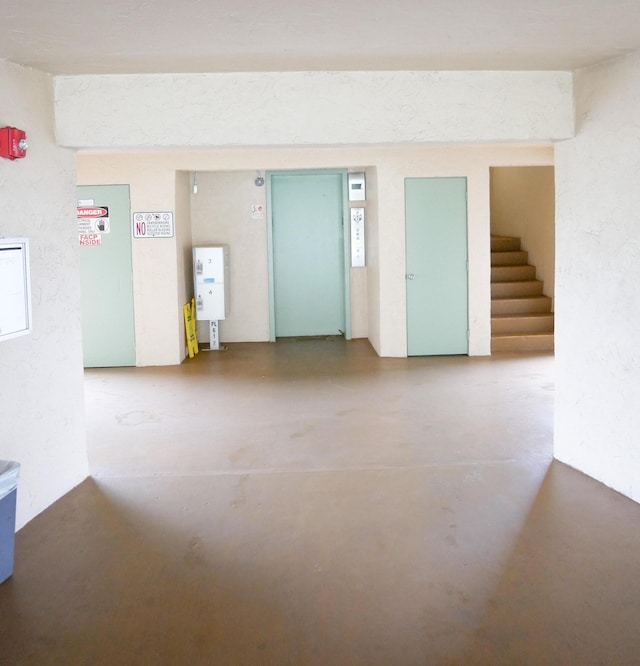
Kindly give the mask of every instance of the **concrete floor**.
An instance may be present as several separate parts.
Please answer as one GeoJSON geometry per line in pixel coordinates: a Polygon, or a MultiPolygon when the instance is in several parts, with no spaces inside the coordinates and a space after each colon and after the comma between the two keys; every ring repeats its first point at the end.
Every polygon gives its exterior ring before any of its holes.
{"type": "Polygon", "coordinates": [[[640,506],[552,459],[553,356],[522,356],[379,359],[365,341],[324,340],[231,345],[227,351],[202,354],[178,367],[86,371],[89,453],[93,476],[17,533],[15,575],[0,587],[0,664],[219,665],[413,665],[640,664],[640,506]]]}

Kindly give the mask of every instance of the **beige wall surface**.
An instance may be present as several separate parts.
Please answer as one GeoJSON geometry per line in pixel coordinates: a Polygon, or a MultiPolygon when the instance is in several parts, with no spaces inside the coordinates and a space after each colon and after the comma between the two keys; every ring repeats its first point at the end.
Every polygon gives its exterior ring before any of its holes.
{"type": "Polygon", "coordinates": [[[535,265],[537,278],[544,281],[544,294],[553,297],[555,276],[555,181],[554,169],[551,165],[538,167],[497,167],[491,169],[491,230],[493,234],[520,237],[522,242],[522,249],[529,253],[529,263],[535,265]]]}
{"type": "Polygon", "coordinates": [[[640,189],[637,182],[640,171],[640,133],[637,126],[640,113],[640,55],[638,53],[576,73],[576,110],[580,128],[576,139],[556,145],[556,263],[556,395],[554,448],[556,457],[640,502],[640,448],[637,443],[640,426],[640,362],[638,339],[640,330],[640,300],[637,293],[640,280],[640,189]]]}
{"type": "Polygon", "coordinates": [[[29,238],[33,320],[33,330],[31,334],[0,342],[0,460],[16,460],[21,466],[17,497],[17,524],[19,528],[84,479],[88,473],[86,450],[80,312],[79,251],[77,227],[74,223],[74,207],[77,201],[74,153],[56,147],[53,132],[53,81],[48,75],[0,61],[0,86],[3,95],[0,107],[0,125],[11,125],[25,130],[30,147],[24,160],[0,159],[0,236],[29,238]]]}
{"type": "Polygon", "coordinates": [[[380,324],[379,295],[380,291],[379,272],[379,264],[380,252],[378,239],[379,235],[378,189],[377,170],[375,166],[371,166],[364,169],[366,181],[366,192],[367,200],[365,210],[365,248],[366,268],[352,269],[352,279],[354,271],[358,274],[356,278],[363,284],[364,291],[361,296],[366,297],[365,316],[364,320],[360,321],[357,315],[352,312],[352,337],[367,337],[375,350],[380,354],[380,324]]]}
{"type": "MultiPolygon", "coordinates": [[[[231,313],[220,332],[229,339],[268,340],[266,221],[247,220],[247,210],[257,194],[253,179],[257,170],[336,168],[366,169],[368,177],[367,206],[367,269],[359,269],[352,290],[352,323],[358,325],[353,337],[366,333],[379,355],[406,357],[405,243],[404,232],[404,178],[413,177],[465,176],[468,180],[469,293],[470,355],[490,354],[490,166],[552,164],[553,153],[550,146],[399,146],[285,149],[251,148],[187,151],[111,152],[82,152],[77,156],[80,183],[130,183],[133,209],[162,210],[175,200],[175,171],[199,172],[199,193],[191,197],[193,242],[229,242],[232,276],[231,313]],[[210,211],[216,211],[214,219],[208,217],[210,211]]],[[[177,303],[176,247],[163,241],[140,240],[133,243],[137,351],[147,364],[175,363],[178,329],[174,316],[182,304],[177,303]],[[163,289],[140,275],[158,275],[163,289]],[[150,334],[155,329],[163,334],[150,334]]]]}
{"type": "MultiPolygon", "coordinates": [[[[254,170],[230,172],[198,172],[198,193],[192,195],[192,245],[229,245],[230,288],[227,319],[219,323],[219,335],[222,342],[269,341],[266,186],[257,187],[254,182],[258,172],[254,170]],[[262,213],[252,213],[252,206],[262,206],[262,213]]],[[[198,322],[198,336],[200,341],[209,341],[207,322],[198,322]]]]}
{"type": "MultiPolygon", "coordinates": [[[[175,189],[176,187],[175,222],[176,250],[177,254],[178,304],[180,308],[179,312],[182,313],[182,306],[192,299],[193,295],[192,260],[191,193],[191,184],[189,172],[178,171],[176,174],[175,189]]],[[[186,354],[186,332],[183,319],[179,314],[177,355],[181,360],[186,354]]]]}

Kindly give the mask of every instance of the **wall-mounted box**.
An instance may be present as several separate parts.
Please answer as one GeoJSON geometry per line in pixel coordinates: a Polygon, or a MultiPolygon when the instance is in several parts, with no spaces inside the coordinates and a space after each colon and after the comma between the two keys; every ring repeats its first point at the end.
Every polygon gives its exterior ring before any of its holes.
{"type": "Polygon", "coordinates": [[[366,194],[365,173],[348,173],[348,183],[349,201],[364,201],[366,198],[366,194]]]}
{"type": "Polygon", "coordinates": [[[225,320],[229,310],[229,254],[227,246],[193,247],[194,285],[194,293],[196,308],[196,320],[225,320]]]}
{"type": "Polygon", "coordinates": [[[32,329],[30,273],[29,264],[29,244],[27,238],[0,238],[0,341],[30,333],[32,329]]]}

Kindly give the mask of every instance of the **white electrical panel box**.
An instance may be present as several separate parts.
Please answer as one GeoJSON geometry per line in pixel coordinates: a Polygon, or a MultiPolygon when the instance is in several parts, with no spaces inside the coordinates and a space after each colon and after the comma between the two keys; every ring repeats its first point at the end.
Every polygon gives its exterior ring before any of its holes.
{"type": "Polygon", "coordinates": [[[366,201],[365,173],[347,173],[348,184],[349,200],[352,201],[366,201]]]}
{"type": "Polygon", "coordinates": [[[194,291],[196,316],[196,320],[225,320],[229,310],[229,255],[227,246],[211,246],[207,247],[193,247],[194,280],[194,291]]]}
{"type": "Polygon", "coordinates": [[[31,311],[30,267],[29,262],[29,242],[27,238],[0,238],[0,341],[31,333],[32,329],[31,311]]]}

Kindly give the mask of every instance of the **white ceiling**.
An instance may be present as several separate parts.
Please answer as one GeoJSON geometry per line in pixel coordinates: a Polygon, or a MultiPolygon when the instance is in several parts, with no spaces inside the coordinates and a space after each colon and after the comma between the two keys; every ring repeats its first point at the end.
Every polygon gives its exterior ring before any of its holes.
{"type": "Polygon", "coordinates": [[[389,0],[82,0],[0,0],[0,58],[57,74],[331,70],[446,70],[469,69],[528,70],[573,70],[640,48],[640,0],[389,0]]]}

